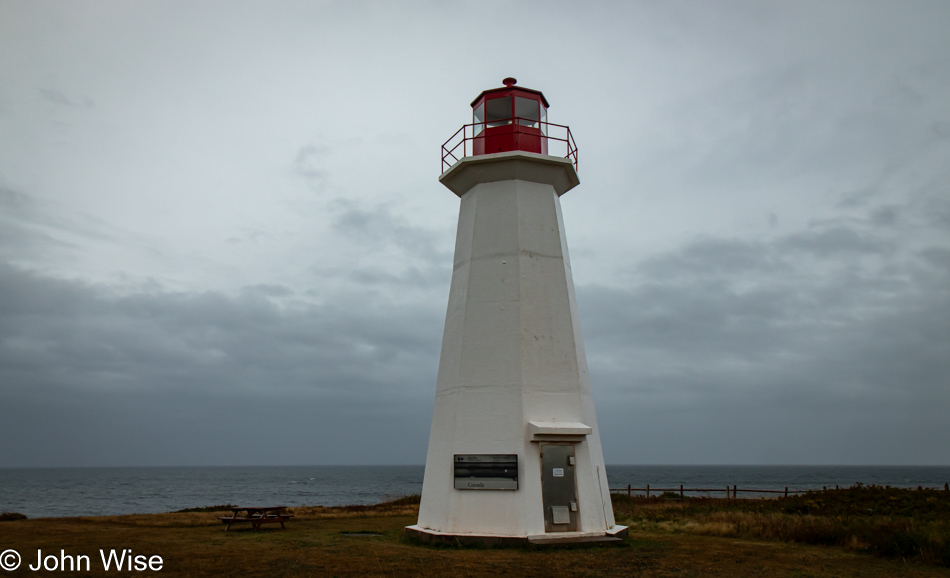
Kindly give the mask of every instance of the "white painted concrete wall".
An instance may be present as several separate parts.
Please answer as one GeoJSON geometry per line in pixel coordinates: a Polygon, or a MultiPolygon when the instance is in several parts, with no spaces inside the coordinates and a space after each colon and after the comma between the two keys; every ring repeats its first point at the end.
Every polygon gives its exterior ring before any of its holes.
{"type": "MultiPolygon", "coordinates": [[[[418,526],[443,533],[524,536],[544,533],[538,442],[533,442],[529,422],[579,422],[591,427],[590,435],[574,436],[578,496],[580,532],[603,532],[614,524],[567,249],[557,187],[567,167],[560,163],[517,173],[542,182],[498,179],[512,172],[511,162],[539,162],[518,152],[477,157],[475,185],[461,192],[461,200],[453,274],[447,311],[418,526]],[[453,482],[453,458],[454,454],[519,454],[519,491],[455,490],[453,482]]],[[[471,174],[463,174],[457,180],[472,179],[471,174]]]]}

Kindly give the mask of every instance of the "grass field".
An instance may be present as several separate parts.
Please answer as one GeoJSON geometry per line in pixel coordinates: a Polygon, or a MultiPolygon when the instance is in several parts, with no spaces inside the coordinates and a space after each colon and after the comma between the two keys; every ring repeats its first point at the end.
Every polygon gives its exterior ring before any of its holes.
{"type": "Polygon", "coordinates": [[[417,507],[411,498],[374,506],[330,508],[297,507],[286,531],[271,526],[260,532],[244,529],[225,532],[216,512],[198,511],[163,514],[81,518],[52,518],[0,521],[0,550],[15,549],[22,555],[22,566],[10,576],[31,574],[27,565],[36,565],[37,549],[59,561],[61,550],[70,556],[87,555],[91,572],[38,571],[39,575],[116,575],[116,571],[103,572],[99,549],[131,550],[133,555],[162,556],[161,572],[124,572],[120,574],[187,576],[469,576],[508,575],[525,576],[950,576],[950,571],[937,556],[946,537],[946,513],[950,500],[939,493],[916,492],[853,488],[834,495],[830,492],[784,500],[749,500],[677,499],[671,496],[649,499],[614,496],[618,520],[631,526],[631,535],[623,545],[606,547],[527,547],[503,549],[436,547],[416,543],[406,538],[402,527],[414,523],[417,507]],[[908,556],[899,549],[931,544],[908,556]],[[898,548],[883,548],[889,535],[898,548]],[[869,499],[880,509],[867,512],[869,499]]]}

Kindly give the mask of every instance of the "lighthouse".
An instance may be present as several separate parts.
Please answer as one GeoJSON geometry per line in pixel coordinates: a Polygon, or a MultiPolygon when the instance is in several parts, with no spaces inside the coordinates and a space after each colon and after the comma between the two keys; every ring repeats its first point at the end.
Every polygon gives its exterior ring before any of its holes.
{"type": "Polygon", "coordinates": [[[407,528],[408,533],[424,540],[443,541],[548,543],[622,540],[628,529],[615,524],[580,326],[559,197],[578,185],[576,145],[568,127],[547,122],[548,101],[540,91],[517,86],[515,78],[505,78],[502,87],[483,91],[472,103],[472,119],[443,145],[441,183],[461,199],[453,269],[444,330],[418,523],[407,528]]]}

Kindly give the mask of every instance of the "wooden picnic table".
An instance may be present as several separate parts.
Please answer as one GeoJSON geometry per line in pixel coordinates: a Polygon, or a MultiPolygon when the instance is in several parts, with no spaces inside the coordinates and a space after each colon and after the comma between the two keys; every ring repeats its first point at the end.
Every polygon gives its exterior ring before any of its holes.
{"type": "Polygon", "coordinates": [[[228,526],[224,529],[228,531],[233,523],[251,523],[255,530],[260,530],[260,526],[267,523],[280,523],[281,529],[286,529],[284,523],[288,519],[293,517],[293,514],[285,514],[286,506],[253,507],[240,506],[231,507],[232,515],[219,517],[220,520],[228,526]],[[240,516],[241,511],[246,513],[240,516]]]}

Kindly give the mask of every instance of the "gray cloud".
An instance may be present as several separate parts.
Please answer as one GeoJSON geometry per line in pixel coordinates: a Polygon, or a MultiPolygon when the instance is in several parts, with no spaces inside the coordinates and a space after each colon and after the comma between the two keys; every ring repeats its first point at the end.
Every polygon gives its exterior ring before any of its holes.
{"type": "Polygon", "coordinates": [[[309,144],[300,148],[294,161],[293,168],[295,174],[304,179],[310,189],[314,191],[321,191],[324,187],[327,181],[329,173],[326,167],[326,159],[329,152],[328,146],[309,144]]]}
{"type": "Polygon", "coordinates": [[[93,108],[95,104],[93,100],[87,96],[73,98],[69,97],[59,90],[54,88],[38,88],[40,95],[47,101],[53,104],[72,108],[89,109],[93,108]]]}
{"type": "Polygon", "coordinates": [[[410,256],[417,257],[430,261],[444,262],[451,259],[451,253],[446,251],[445,234],[451,229],[450,224],[445,224],[438,230],[412,224],[405,218],[394,215],[384,204],[366,208],[351,201],[337,200],[331,209],[334,215],[333,227],[338,233],[354,243],[384,248],[394,247],[410,256]]]}
{"type": "Polygon", "coordinates": [[[940,440],[948,433],[943,411],[950,399],[950,275],[947,239],[914,255],[898,251],[885,232],[900,222],[878,223],[878,208],[869,209],[864,230],[840,226],[779,236],[768,242],[700,238],[675,253],[657,255],[639,265],[630,287],[579,286],[578,298],[584,322],[595,396],[607,410],[606,429],[612,438],[649,439],[651,444],[608,445],[608,458],[616,462],[665,462],[670,455],[707,463],[763,462],[786,463],[801,454],[803,462],[860,463],[876,456],[892,463],[943,463],[950,458],[940,440]],[[789,445],[814,442],[802,428],[818,428],[828,436],[807,452],[789,451],[789,445]],[[854,260],[870,256],[876,260],[860,268],[854,260]],[[616,414],[620,407],[630,412],[626,419],[616,414]]]}
{"type": "MultiPolygon", "coordinates": [[[[389,442],[381,442],[350,455],[323,446],[321,455],[307,448],[307,440],[294,440],[292,446],[302,453],[294,462],[419,461],[422,454],[441,327],[440,315],[426,308],[391,308],[341,301],[322,307],[300,304],[282,308],[268,298],[288,295],[288,289],[272,286],[250,287],[234,298],[215,293],[189,294],[154,293],[117,296],[100,287],[49,279],[5,265],[0,268],[0,336],[0,379],[6,411],[31,416],[33,428],[61,432],[78,419],[100,420],[100,426],[70,434],[88,459],[105,465],[119,459],[111,448],[128,440],[102,441],[96,431],[130,420],[151,424],[156,436],[179,420],[163,425],[162,415],[186,416],[214,421],[217,427],[203,429],[210,438],[196,440],[199,447],[231,447],[230,436],[245,428],[270,427],[269,416],[278,430],[352,430],[356,421],[366,428],[359,436],[387,436],[385,428],[394,426],[392,415],[412,415],[418,441],[409,448],[396,448],[389,442]],[[47,404],[60,407],[61,414],[75,408],[76,416],[58,424],[59,414],[36,411],[47,404]],[[239,416],[254,415],[259,407],[264,422],[257,427],[239,416]],[[326,423],[321,426],[309,424],[307,406],[326,423]],[[234,422],[220,416],[220,407],[236,408],[234,422]],[[374,424],[366,417],[391,411],[391,417],[374,424]],[[288,410],[285,420],[275,414],[288,410]]],[[[30,445],[32,457],[19,450],[18,419],[4,422],[4,454],[9,465],[40,465],[70,460],[60,447],[30,445]]],[[[203,463],[209,458],[187,447],[179,448],[178,462],[203,463]]],[[[285,461],[294,454],[289,449],[280,454],[285,461]]]]}
{"type": "Polygon", "coordinates": [[[869,237],[851,228],[842,226],[832,227],[791,235],[782,240],[781,248],[821,255],[828,255],[833,253],[856,254],[880,254],[893,245],[888,240],[869,237]]]}
{"type": "Polygon", "coordinates": [[[91,215],[66,211],[55,201],[0,186],[0,254],[8,258],[39,257],[51,258],[53,252],[59,252],[76,254],[84,243],[143,244],[141,236],[126,231],[91,215]]]}

